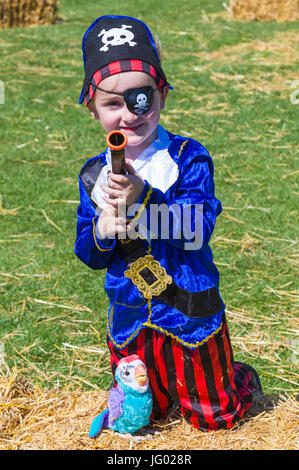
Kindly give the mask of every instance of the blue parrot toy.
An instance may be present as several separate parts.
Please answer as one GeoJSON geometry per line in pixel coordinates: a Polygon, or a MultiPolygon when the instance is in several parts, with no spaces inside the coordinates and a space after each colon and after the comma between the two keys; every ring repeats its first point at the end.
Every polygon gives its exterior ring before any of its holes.
{"type": "Polygon", "coordinates": [[[108,409],[106,409],[92,421],[89,433],[89,438],[96,438],[103,428],[107,427],[120,433],[129,433],[133,434],[142,427],[149,424],[149,417],[152,410],[152,399],[146,367],[139,357],[134,354],[120,360],[115,373],[115,378],[117,382],[117,387],[112,389],[109,394],[108,401],[108,409]]]}

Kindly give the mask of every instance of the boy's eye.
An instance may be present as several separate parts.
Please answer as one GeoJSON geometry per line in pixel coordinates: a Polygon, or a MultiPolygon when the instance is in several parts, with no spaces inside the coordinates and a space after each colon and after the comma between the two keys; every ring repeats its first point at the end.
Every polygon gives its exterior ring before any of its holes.
{"type": "Polygon", "coordinates": [[[122,105],[123,104],[119,101],[110,101],[109,103],[108,101],[108,106],[113,107],[121,107],[122,105]]]}

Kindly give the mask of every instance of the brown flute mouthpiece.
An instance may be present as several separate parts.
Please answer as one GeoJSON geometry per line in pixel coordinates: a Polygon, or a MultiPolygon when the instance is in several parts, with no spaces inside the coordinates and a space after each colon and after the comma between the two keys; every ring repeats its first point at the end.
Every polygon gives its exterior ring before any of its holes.
{"type": "MultiPolygon", "coordinates": [[[[107,145],[110,149],[111,153],[111,158],[112,172],[115,174],[121,174],[126,175],[127,173],[126,169],[125,156],[125,147],[128,140],[126,135],[123,131],[115,130],[109,133],[106,138],[107,145]]],[[[126,244],[132,242],[128,237],[124,239],[120,239],[121,244],[126,244]]],[[[113,195],[108,197],[113,198],[113,195]]]]}
{"type": "Polygon", "coordinates": [[[107,144],[111,151],[111,158],[112,172],[115,174],[121,174],[126,175],[125,152],[125,147],[128,140],[126,135],[123,131],[115,130],[110,132],[107,136],[106,140],[107,144]]]}
{"type": "Polygon", "coordinates": [[[126,134],[122,131],[116,130],[110,132],[107,136],[106,141],[108,146],[111,150],[115,150],[118,151],[124,149],[127,143],[127,138],[126,134]]]}

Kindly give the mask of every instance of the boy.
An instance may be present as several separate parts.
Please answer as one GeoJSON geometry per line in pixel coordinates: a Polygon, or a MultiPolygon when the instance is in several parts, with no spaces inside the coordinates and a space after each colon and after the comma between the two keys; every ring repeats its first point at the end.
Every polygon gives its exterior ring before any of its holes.
{"type": "Polygon", "coordinates": [[[80,99],[107,133],[117,129],[127,134],[126,159],[127,176],[111,173],[111,153],[109,149],[86,162],[79,176],[80,196],[77,225],[76,255],[92,269],[107,269],[105,288],[110,300],[107,327],[107,338],[113,374],[120,359],[136,353],[147,366],[153,397],[153,420],[162,417],[172,405],[178,406],[186,420],[196,428],[206,431],[231,427],[251,405],[255,390],[261,390],[258,376],[252,367],[239,363],[234,363],[224,311],[225,307],[219,293],[219,273],[213,262],[212,253],[208,244],[218,216],[222,210],[220,201],[214,196],[213,163],[208,151],[199,142],[171,134],[159,125],[160,111],[164,108],[170,86],[162,69],[157,49],[151,33],[146,25],[137,19],[123,16],[104,16],[94,21],[83,37],[83,51],[85,78],[80,99]],[[162,217],[155,227],[151,226],[152,208],[163,208],[162,217]],[[138,223],[138,236],[132,236],[138,223]],[[189,218],[185,216],[185,208],[189,208],[189,218]],[[123,215],[124,203],[128,211],[123,215]],[[165,237],[165,223],[169,232],[165,237]]]}

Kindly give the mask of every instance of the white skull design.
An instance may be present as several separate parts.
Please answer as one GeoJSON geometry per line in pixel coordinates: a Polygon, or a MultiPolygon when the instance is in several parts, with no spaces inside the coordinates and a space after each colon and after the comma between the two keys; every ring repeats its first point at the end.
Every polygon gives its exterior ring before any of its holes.
{"type": "Polygon", "coordinates": [[[137,103],[134,107],[134,108],[138,114],[138,110],[140,113],[147,110],[148,106],[147,97],[145,94],[141,93],[139,94],[138,94],[136,99],[137,103]]]}
{"type": "Polygon", "coordinates": [[[107,31],[104,28],[98,35],[98,37],[102,37],[101,39],[104,44],[100,49],[100,51],[108,51],[110,46],[117,46],[122,45],[127,43],[131,46],[137,45],[137,43],[132,41],[134,37],[133,32],[127,30],[126,28],[133,28],[129,25],[122,25],[122,28],[113,28],[107,31]]]}

